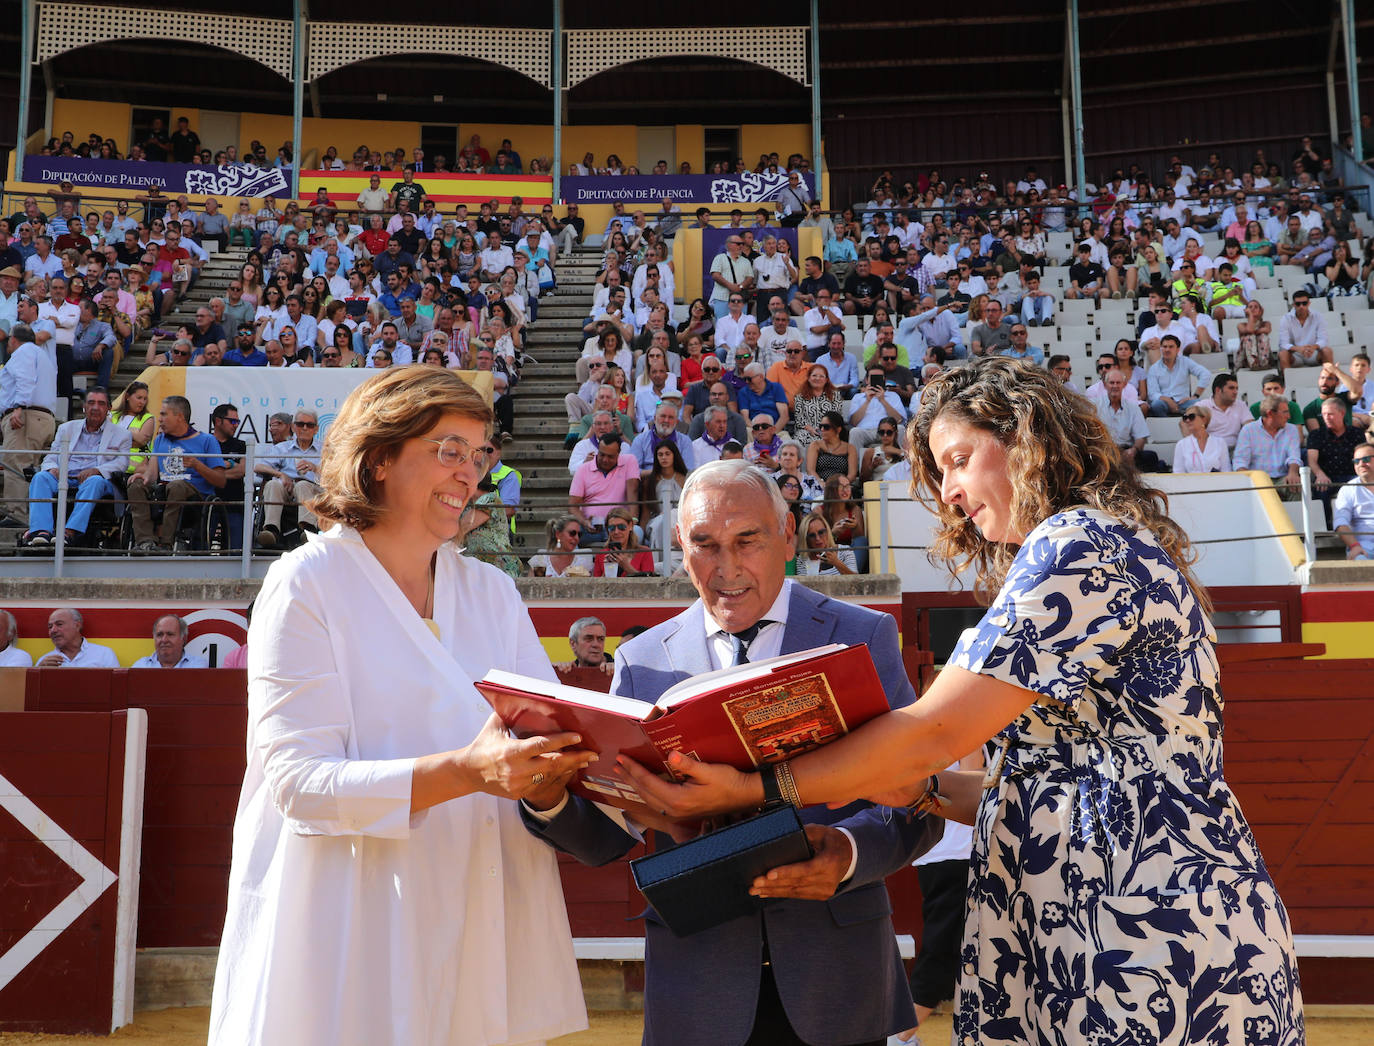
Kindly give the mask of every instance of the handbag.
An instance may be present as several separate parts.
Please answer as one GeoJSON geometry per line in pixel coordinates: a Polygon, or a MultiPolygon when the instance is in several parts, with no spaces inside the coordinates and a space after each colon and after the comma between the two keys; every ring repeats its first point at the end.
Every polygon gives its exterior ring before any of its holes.
{"type": "Polygon", "coordinates": [[[630,867],[636,884],[664,924],[680,938],[762,910],[766,900],[748,894],[753,880],[772,868],[808,860],[814,856],[796,807],[781,803],[751,817],[707,833],[682,844],[630,861],[630,867]]]}

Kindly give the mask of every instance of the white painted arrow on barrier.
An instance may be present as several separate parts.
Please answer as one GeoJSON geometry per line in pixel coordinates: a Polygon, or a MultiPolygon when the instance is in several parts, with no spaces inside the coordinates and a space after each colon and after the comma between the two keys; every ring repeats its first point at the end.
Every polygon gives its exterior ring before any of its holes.
{"type": "Polygon", "coordinates": [[[117,880],[117,875],[105,866],[7,779],[0,774],[0,808],[4,808],[55,855],[81,876],[82,882],[18,941],[0,956],[0,989],[4,988],[89,908],[117,880]]]}

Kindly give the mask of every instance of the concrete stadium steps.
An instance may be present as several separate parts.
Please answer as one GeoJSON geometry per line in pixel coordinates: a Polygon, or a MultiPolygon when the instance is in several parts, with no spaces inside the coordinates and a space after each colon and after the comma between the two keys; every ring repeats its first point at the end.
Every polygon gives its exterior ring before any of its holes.
{"type": "Polygon", "coordinates": [[[539,362],[526,365],[514,396],[514,443],[506,449],[502,460],[522,472],[522,503],[515,516],[516,529],[513,544],[516,552],[526,557],[543,548],[545,521],[566,511],[570,475],[567,469],[569,452],[562,447],[568,428],[564,395],[576,391],[575,366],[585,340],[580,329],[591,308],[595,276],[603,256],[597,249],[579,247],[571,256],[564,255],[559,259],[557,295],[540,298],[539,318],[527,341],[526,351],[539,362]]]}

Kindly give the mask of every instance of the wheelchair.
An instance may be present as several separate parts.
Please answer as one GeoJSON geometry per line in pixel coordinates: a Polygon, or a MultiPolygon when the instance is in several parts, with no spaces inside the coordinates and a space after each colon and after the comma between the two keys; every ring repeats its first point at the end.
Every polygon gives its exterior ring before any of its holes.
{"type": "MultiPolygon", "coordinates": [[[[126,475],[121,473],[114,476],[111,481],[116,489],[116,496],[97,499],[94,503],[86,532],[66,544],[67,554],[82,554],[90,552],[121,551],[126,548],[121,539],[122,517],[125,506],[126,475]]],[[[30,546],[19,544],[20,554],[35,555],[51,555],[54,546],[30,546]]],[[[25,481],[31,483],[38,470],[35,465],[23,469],[25,481]]],[[[72,510],[75,488],[68,495],[67,510],[69,516],[72,510]]],[[[55,498],[52,503],[54,516],[56,517],[57,503],[55,498]]]]}
{"type": "MultiPolygon", "coordinates": [[[[174,538],[172,554],[199,553],[227,555],[232,553],[233,537],[231,530],[230,507],[217,496],[213,495],[184,506],[179,528],[174,538]]],[[[127,551],[133,549],[135,545],[133,515],[127,506],[119,520],[118,547],[127,551]]],[[[160,483],[150,491],[149,503],[154,525],[160,523],[166,497],[165,485],[160,483]]]]}

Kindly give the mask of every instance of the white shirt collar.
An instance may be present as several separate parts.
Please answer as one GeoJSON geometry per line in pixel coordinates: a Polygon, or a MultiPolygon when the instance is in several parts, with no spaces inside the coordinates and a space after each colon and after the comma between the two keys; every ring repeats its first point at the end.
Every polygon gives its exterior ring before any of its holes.
{"type": "MultiPolygon", "coordinates": [[[[791,597],[791,588],[795,582],[790,578],[785,578],[782,586],[772,605],[761,617],[782,626],[786,625],[791,597]]],[[[723,635],[728,635],[723,627],[717,623],[707,610],[703,609],[706,626],[706,637],[709,642],[723,635]]]]}

